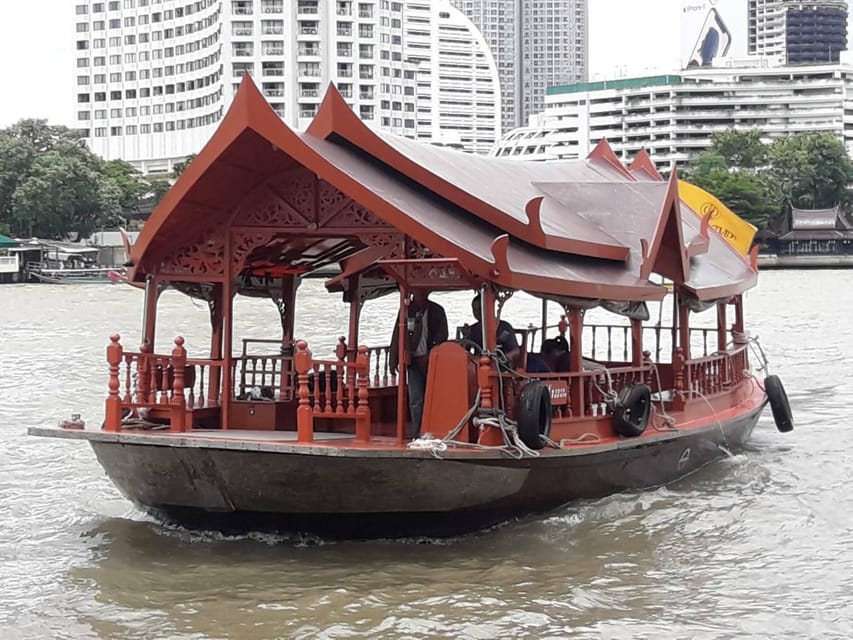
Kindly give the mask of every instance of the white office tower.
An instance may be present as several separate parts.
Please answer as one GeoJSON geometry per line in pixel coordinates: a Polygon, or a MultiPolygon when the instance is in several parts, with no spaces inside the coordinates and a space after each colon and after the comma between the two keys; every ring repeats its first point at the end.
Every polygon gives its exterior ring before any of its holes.
{"type": "Polygon", "coordinates": [[[275,110],[291,127],[304,128],[315,114],[328,84],[333,82],[357,114],[372,127],[408,137],[457,146],[468,151],[486,152],[500,136],[500,96],[496,67],[485,42],[472,23],[446,0],[395,2],[387,0],[119,0],[77,2],[75,9],[75,121],[93,152],[108,159],[123,158],[147,172],[169,172],[173,163],[199,151],[223,116],[243,75],[249,73],[275,110]]]}
{"type": "Polygon", "coordinates": [[[588,0],[453,0],[453,4],[463,11],[483,34],[494,55],[500,79],[503,108],[502,123],[505,131],[526,125],[530,116],[541,112],[544,108],[545,93],[548,86],[560,86],[586,81],[588,74],[588,0]]]}

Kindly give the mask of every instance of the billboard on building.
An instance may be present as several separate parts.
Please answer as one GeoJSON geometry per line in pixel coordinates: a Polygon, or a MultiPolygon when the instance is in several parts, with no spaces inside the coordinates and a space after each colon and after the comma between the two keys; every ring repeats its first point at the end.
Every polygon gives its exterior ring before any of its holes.
{"type": "Polygon", "coordinates": [[[748,51],[748,3],[744,0],[682,0],[682,17],[681,21],[682,39],[682,64],[684,68],[710,66],[717,60],[727,57],[745,57],[748,51]]]}

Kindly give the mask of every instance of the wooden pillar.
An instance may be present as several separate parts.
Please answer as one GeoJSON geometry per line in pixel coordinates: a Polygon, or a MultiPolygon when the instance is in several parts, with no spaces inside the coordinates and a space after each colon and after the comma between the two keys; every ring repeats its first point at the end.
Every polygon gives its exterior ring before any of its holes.
{"type": "Polygon", "coordinates": [[[727,316],[726,311],[727,303],[722,303],[717,305],[717,351],[722,352],[726,352],[728,343],[727,336],[727,316]]]}
{"type": "Polygon", "coordinates": [[[690,339],[689,318],[689,308],[685,305],[681,304],[681,298],[682,294],[680,291],[676,296],[678,303],[678,319],[679,341],[679,345],[682,351],[683,357],[688,361],[691,357],[690,339]]]}
{"type": "Polygon", "coordinates": [[[351,288],[351,296],[349,314],[349,323],[347,344],[353,349],[358,343],[360,315],[362,308],[360,275],[355,275],[350,278],[351,288]]]}
{"type": "MultiPolygon", "coordinates": [[[[583,371],[583,349],[582,338],[584,311],[576,307],[568,307],[569,332],[571,341],[570,350],[570,372],[579,373],[583,371]]],[[[570,409],[573,417],[583,416],[585,412],[585,401],[582,377],[573,377],[571,381],[570,394],[570,409]]]]}
{"type": "Polygon", "coordinates": [[[295,311],[298,282],[296,276],[290,275],[284,282],[282,293],[282,301],[284,305],[284,312],[281,317],[282,329],[282,346],[290,346],[293,342],[295,327],[295,311]]]}
{"type": "MultiPolygon", "coordinates": [[[[301,340],[296,343],[296,350],[294,356],[294,364],[297,375],[298,392],[297,393],[298,400],[297,417],[297,438],[299,442],[313,442],[313,409],[310,402],[310,396],[308,386],[308,373],[311,368],[312,360],[312,355],[308,348],[307,341],[301,340]]],[[[315,383],[319,383],[319,379],[315,379],[315,383]]]]}
{"type": "Polygon", "coordinates": [[[740,334],[744,333],[744,319],[743,300],[742,295],[737,295],[734,300],[735,310],[735,317],[732,329],[740,334]]]}
{"type": "MultiPolygon", "coordinates": [[[[222,283],[213,284],[212,300],[210,306],[211,335],[210,360],[221,360],[223,352],[223,329],[224,289],[222,283]]],[[[207,396],[207,405],[214,405],[220,400],[220,387],[222,380],[222,373],[219,367],[211,366],[209,370],[207,396]]]]}
{"type": "Polygon", "coordinates": [[[186,404],[184,396],[184,378],[186,362],[186,349],[183,347],[184,341],[183,337],[179,336],[175,338],[175,346],[172,351],[171,363],[173,374],[172,396],[170,402],[171,407],[170,416],[170,431],[174,431],[181,432],[185,430],[186,420],[186,404]]]}
{"type": "Polygon", "coordinates": [[[397,442],[402,445],[405,437],[405,428],[407,408],[407,362],[408,356],[407,347],[407,331],[408,291],[405,285],[400,285],[400,307],[398,315],[398,379],[397,402],[397,442]]]}
{"type": "Polygon", "coordinates": [[[149,344],[153,354],[156,328],[156,318],[157,308],[160,292],[160,284],[153,275],[147,275],[145,283],[145,291],[142,336],[141,344],[149,344]]]}
{"type": "Polygon", "coordinates": [[[227,232],[224,252],[225,276],[223,287],[223,341],[222,378],[223,382],[220,394],[220,412],[223,431],[229,428],[231,405],[234,387],[232,362],[233,358],[233,301],[234,297],[231,261],[231,233],[227,232]]]}
{"type": "Polygon", "coordinates": [[[498,322],[495,311],[495,298],[494,291],[489,287],[485,287],[481,294],[481,323],[483,348],[490,351],[495,351],[497,345],[496,343],[498,322]]]}
{"type": "Polygon", "coordinates": [[[632,318],[631,321],[631,360],[632,366],[638,367],[642,365],[644,360],[643,343],[643,326],[641,320],[632,318]]]}
{"type": "Polygon", "coordinates": [[[123,349],[119,341],[120,337],[119,334],[113,334],[110,338],[110,343],[107,348],[106,353],[106,358],[109,365],[108,397],[106,401],[105,414],[104,430],[109,431],[116,432],[121,429],[121,400],[119,394],[120,383],[119,378],[119,366],[123,357],[123,349]]]}

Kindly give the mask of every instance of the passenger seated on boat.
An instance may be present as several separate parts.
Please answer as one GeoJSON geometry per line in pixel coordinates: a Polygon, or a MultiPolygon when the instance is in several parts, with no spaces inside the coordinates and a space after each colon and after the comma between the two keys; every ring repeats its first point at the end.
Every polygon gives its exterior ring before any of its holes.
{"type": "Polygon", "coordinates": [[[552,370],[541,353],[528,353],[527,357],[527,361],[525,369],[528,373],[550,373],[552,370]]]}
{"type": "Polygon", "coordinates": [[[568,347],[568,343],[564,337],[560,336],[557,338],[546,339],[542,345],[542,356],[552,372],[568,372],[570,369],[570,361],[568,347]]]}
{"type": "MultiPolygon", "coordinates": [[[[430,349],[448,340],[448,325],[445,311],[442,306],[428,299],[429,291],[415,288],[406,310],[406,348],[409,358],[409,364],[407,368],[407,379],[408,399],[412,425],[412,438],[418,438],[420,434],[430,349]]],[[[392,375],[397,372],[399,365],[399,325],[400,317],[398,312],[391,339],[389,359],[389,367],[392,375]]]]}
{"type": "MultiPolygon", "coordinates": [[[[517,366],[521,353],[514,329],[511,324],[504,320],[500,320],[497,327],[496,344],[506,357],[510,368],[517,366]]],[[[480,296],[476,295],[472,301],[472,313],[477,321],[473,325],[463,327],[463,336],[478,347],[483,349],[483,341],[480,302],[480,296]]]]}

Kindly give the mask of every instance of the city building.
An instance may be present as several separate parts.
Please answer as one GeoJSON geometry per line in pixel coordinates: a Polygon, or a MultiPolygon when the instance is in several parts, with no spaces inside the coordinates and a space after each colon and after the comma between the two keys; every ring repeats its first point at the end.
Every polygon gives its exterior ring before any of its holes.
{"type": "Polygon", "coordinates": [[[493,150],[492,155],[534,159],[573,159],[585,156],[605,137],[621,160],[629,161],[642,149],[646,148],[658,169],[668,169],[674,161],[681,165],[710,146],[712,134],[732,129],[742,130],[759,129],[766,141],[793,133],[823,132],[832,134],[853,151],[853,67],[834,65],[753,68],[709,68],[693,69],[677,74],[570,85],[549,89],[540,126],[509,132],[493,150]]]}
{"type": "Polygon", "coordinates": [[[169,172],[173,164],[200,150],[224,115],[243,74],[250,73],[273,108],[291,126],[303,129],[315,114],[328,84],[334,83],[359,116],[371,126],[406,137],[450,145],[472,152],[488,152],[500,135],[500,93],[496,66],[485,41],[468,18],[446,0],[293,0],[78,0],[75,9],[75,122],[93,151],[107,159],[124,158],[147,172],[169,172]]]}
{"type": "Polygon", "coordinates": [[[826,63],[839,61],[840,53],[847,49],[847,34],[848,0],[749,0],[749,35],[748,52],[753,55],[777,57],[787,64],[826,63]]]}
{"type": "Polygon", "coordinates": [[[588,0],[453,0],[453,4],[464,12],[482,33],[494,56],[499,73],[503,108],[502,119],[503,130],[508,130],[525,125],[530,116],[542,112],[547,87],[582,82],[588,78],[588,0]]]}

